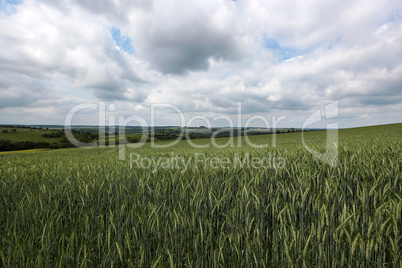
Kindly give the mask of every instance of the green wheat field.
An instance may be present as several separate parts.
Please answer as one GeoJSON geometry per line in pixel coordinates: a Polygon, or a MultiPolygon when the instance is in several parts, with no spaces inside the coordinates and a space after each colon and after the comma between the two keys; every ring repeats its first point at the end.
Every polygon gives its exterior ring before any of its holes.
{"type": "MultiPolygon", "coordinates": [[[[250,140],[257,144],[268,144],[267,148],[253,148],[235,136],[233,147],[219,149],[214,147],[195,149],[184,140],[173,147],[156,149],[146,142],[142,148],[125,150],[125,161],[119,160],[119,148],[80,148],[23,152],[0,154],[0,267],[277,267],[400,267],[402,259],[402,124],[389,125],[339,130],[338,164],[333,167],[314,158],[302,145],[301,133],[276,134],[276,146],[273,146],[272,135],[251,136],[250,140]],[[236,162],[219,167],[214,164],[221,159],[259,159],[268,158],[264,167],[236,162]],[[173,159],[186,159],[187,168],[162,163],[173,159]]],[[[306,143],[312,148],[325,152],[326,131],[305,132],[306,143]]],[[[204,145],[210,143],[210,139],[199,139],[192,142],[204,145]]],[[[216,143],[224,145],[228,138],[219,138],[216,143]]]]}

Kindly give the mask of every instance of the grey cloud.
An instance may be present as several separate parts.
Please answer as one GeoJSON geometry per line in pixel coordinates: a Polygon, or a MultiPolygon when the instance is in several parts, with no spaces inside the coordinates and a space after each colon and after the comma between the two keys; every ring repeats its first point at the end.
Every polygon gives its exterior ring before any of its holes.
{"type": "Polygon", "coordinates": [[[247,114],[257,113],[265,113],[270,112],[276,110],[285,110],[292,111],[303,110],[307,110],[311,108],[312,104],[310,101],[303,99],[299,99],[288,97],[283,98],[277,101],[269,101],[266,97],[262,97],[254,94],[247,93],[237,94],[233,96],[228,94],[217,93],[213,96],[209,97],[209,99],[214,108],[211,110],[216,109],[223,108],[232,111],[229,113],[233,114],[237,113],[237,107],[238,103],[241,103],[243,112],[247,114]]]}
{"type": "Polygon", "coordinates": [[[132,66],[125,56],[122,53],[114,49],[110,45],[106,45],[103,50],[110,62],[102,63],[100,72],[101,72],[99,76],[95,73],[93,78],[88,81],[84,81],[80,85],[84,87],[93,89],[95,94],[99,99],[106,100],[126,100],[138,102],[142,102],[147,96],[147,91],[140,88],[148,82],[142,78],[133,70],[132,66]]]}
{"type": "Polygon", "coordinates": [[[148,37],[145,54],[149,57],[151,61],[158,69],[164,73],[179,74],[184,74],[188,71],[207,70],[209,66],[208,60],[211,58],[229,60],[235,60],[241,57],[240,49],[236,47],[236,41],[229,36],[225,36],[215,32],[206,25],[199,25],[189,29],[178,29],[174,32],[157,32],[148,37]]]}
{"type": "Polygon", "coordinates": [[[208,70],[209,66],[209,59],[233,61],[240,60],[243,54],[242,41],[240,37],[237,22],[230,16],[219,18],[219,8],[226,8],[217,5],[209,9],[200,9],[195,2],[173,2],[173,5],[161,5],[159,1],[159,6],[156,6],[151,13],[146,13],[137,30],[138,34],[141,38],[134,37],[139,53],[149,60],[154,67],[164,73],[183,75],[190,71],[208,70]],[[218,22],[220,18],[225,22],[218,22]]]}
{"type": "Polygon", "coordinates": [[[268,101],[268,103],[267,107],[268,107],[273,110],[286,110],[291,111],[304,110],[312,109],[310,108],[314,107],[314,104],[315,103],[300,99],[289,98],[285,98],[275,102],[271,101],[268,101]]]}
{"type": "Polygon", "coordinates": [[[87,9],[95,13],[110,13],[116,16],[126,15],[128,10],[132,8],[140,8],[147,9],[151,8],[153,4],[153,0],[122,0],[118,1],[108,0],[100,0],[96,1],[88,0],[74,0],[74,2],[87,9]]]}
{"type": "Polygon", "coordinates": [[[130,64],[125,56],[121,52],[116,50],[111,48],[113,47],[109,45],[104,47],[105,52],[107,56],[113,60],[116,63],[120,70],[120,78],[128,81],[132,83],[142,84],[148,82],[143,78],[142,78],[135,72],[133,68],[130,64]]]}
{"type": "Polygon", "coordinates": [[[0,85],[4,85],[0,87],[0,108],[13,107],[24,107],[32,105],[42,98],[48,98],[51,94],[49,88],[43,83],[37,80],[32,80],[26,77],[21,77],[17,74],[6,71],[2,73],[2,76],[0,76],[0,85]]]}
{"type": "Polygon", "coordinates": [[[153,4],[153,0],[122,0],[118,1],[110,0],[99,0],[95,1],[87,0],[61,0],[57,1],[49,0],[43,0],[43,1],[52,6],[66,13],[71,12],[72,8],[78,5],[79,6],[89,12],[95,15],[102,15],[107,17],[116,21],[128,21],[128,11],[135,9],[142,9],[146,10],[151,8],[153,4]]]}
{"type": "MultiPolygon", "coordinates": [[[[25,96],[20,96],[12,98],[0,98],[0,109],[10,107],[16,108],[17,107],[22,107],[27,106],[34,102],[35,100],[28,95],[23,95],[25,96]]],[[[0,94],[2,94],[1,90],[0,89],[0,94]]]]}
{"type": "Polygon", "coordinates": [[[402,97],[400,96],[364,96],[360,98],[359,99],[359,103],[363,105],[381,106],[388,105],[398,104],[402,103],[402,97]]]}

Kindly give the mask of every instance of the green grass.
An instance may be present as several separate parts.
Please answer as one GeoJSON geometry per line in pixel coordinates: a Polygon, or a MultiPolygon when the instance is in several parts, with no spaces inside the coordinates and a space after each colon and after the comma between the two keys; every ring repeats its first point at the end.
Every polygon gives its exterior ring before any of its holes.
{"type": "MultiPolygon", "coordinates": [[[[231,267],[352,267],[367,266],[398,267],[402,262],[402,177],[401,124],[340,130],[339,161],[338,166],[332,167],[313,158],[301,144],[301,133],[277,134],[277,146],[273,148],[271,135],[249,137],[256,144],[269,144],[269,148],[257,149],[248,146],[242,137],[242,147],[194,149],[184,140],[173,148],[154,149],[147,142],[142,148],[126,150],[127,161],[118,161],[118,148],[97,148],[67,149],[0,155],[0,266],[93,267],[231,267]],[[201,153],[201,159],[245,157],[265,157],[271,154],[285,159],[285,168],[261,169],[239,165],[226,168],[213,168],[206,162],[195,162],[194,153],[201,153]],[[166,169],[152,165],[147,170],[130,165],[130,153],[155,159],[176,155],[190,160],[189,169],[166,169]]],[[[308,145],[324,152],[326,132],[305,133],[308,145]]],[[[208,139],[192,141],[198,144],[208,144],[208,139]]],[[[228,138],[220,138],[217,142],[224,145],[228,138]]]]}
{"type": "Polygon", "coordinates": [[[20,128],[16,128],[17,131],[14,133],[10,133],[11,129],[13,129],[14,128],[4,127],[0,127],[0,141],[1,139],[5,140],[18,141],[43,142],[47,142],[51,143],[53,142],[57,142],[61,139],[59,138],[46,138],[41,135],[46,134],[52,133],[55,131],[44,130],[34,129],[20,128]],[[2,133],[3,130],[7,130],[10,132],[8,133],[2,133]]]}

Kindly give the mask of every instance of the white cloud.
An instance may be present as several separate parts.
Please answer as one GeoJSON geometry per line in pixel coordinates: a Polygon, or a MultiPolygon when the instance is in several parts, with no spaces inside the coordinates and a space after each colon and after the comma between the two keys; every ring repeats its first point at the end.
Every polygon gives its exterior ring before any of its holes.
{"type": "Polygon", "coordinates": [[[266,99],[269,101],[276,102],[281,100],[281,95],[277,94],[272,94],[274,95],[268,95],[270,96],[266,99]]]}

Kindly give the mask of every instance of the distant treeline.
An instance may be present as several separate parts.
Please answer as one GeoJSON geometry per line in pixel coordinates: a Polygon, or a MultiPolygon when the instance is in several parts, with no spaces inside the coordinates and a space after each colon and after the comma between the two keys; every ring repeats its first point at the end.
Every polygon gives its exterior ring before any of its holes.
{"type": "MultiPolygon", "coordinates": [[[[213,136],[218,138],[221,137],[225,137],[250,136],[261,135],[274,134],[278,134],[296,132],[300,132],[300,129],[293,129],[269,131],[270,130],[258,131],[249,131],[245,128],[240,128],[238,129],[228,130],[218,129],[214,129],[210,132],[189,132],[183,135],[182,139],[195,139],[210,138],[213,136]],[[214,134],[214,131],[221,130],[216,134],[214,134]]],[[[179,138],[181,130],[170,130],[162,129],[149,134],[149,135],[157,140],[169,140],[179,138]]],[[[187,129],[192,129],[191,127],[187,129]]]]}
{"type": "Polygon", "coordinates": [[[66,148],[70,146],[66,146],[67,144],[56,143],[42,142],[21,141],[13,141],[1,139],[0,142],[0,151],[8,151],[23,150],[36,149],[49,148],[51,149],[66,148]]]}
{"type": "MultiPolygon", "coordinates": [[[[0,139],[0,151],[12,151],[21,150],[40,149],[45,148],[54,149],[65,148],[69,148],[76,147],[68,139],[65,133],[65,130],[55,130],[52,132],[41,135],[46,138],[61,138],[56,141],[49,142],[15,141],[3,139],[0,139]]],[[[89,131],[81,132],[77,130],[72,129],[71,131],[76,140],[83,143],[99,142],[99,133],[92,133],[89,131]]],[[[133,143],[137,143],[141,140],[141,136],[130,136],[126,137],[126,141],[120,140],[115,135],[115,140],[114,144],[119,144],[123,142],[133,143]]],[[[104,142],[107,146],[109,143],[109,133],[106,133],[104,142]]],[[[149,141],[149,139],[146,140],[149,141]]]]}
{"type": "MultiPolygon", "coordinates": [[[[11,151],[20,150],[39,149],[46,148],[53,149],[66,148],[70,148],[75,147],[67,138],[65,134],[64,130],[62,130],[44,134],[42,136],[46,138],[61,138],[57,141],[53,142],[47,142],[39,141],[41,142],[23,141],[15,141],[3,139],[0,140],[0,151],[11,151]]],[[[99,135],[88,132],[81,133],[80,131],[72,130],[73,135],[78,141],[86,143],[92,142],[98,138],[99,135]]]]}
{"type": "Polygon", "coordinates": [[[44,130],[48,130],[48,128],[44,127],[40,127],[26,126],[10,125],[0,125],[0,127],[7,128],[16,128],[29,129],[44,130]]]}
{"type": "MultiPolygon", "coordinates": [[[[81,132],[77,130],[72,129],[71,131],[74,137],[79,141],[84,143],[88,143],[98,139],[99,137],[100,136],[96,133],[92,133],[88,131],[84,132],[81,132]]],[[[61,142],[64,143],[70,143],[65,134],[65,131],[63,130],[48,134],[44,134],[43,137],[47,137],[44,135],[50,135],[49,138],[51,138],[51,136],[56,137],[61,137],[61,142]]]]}

